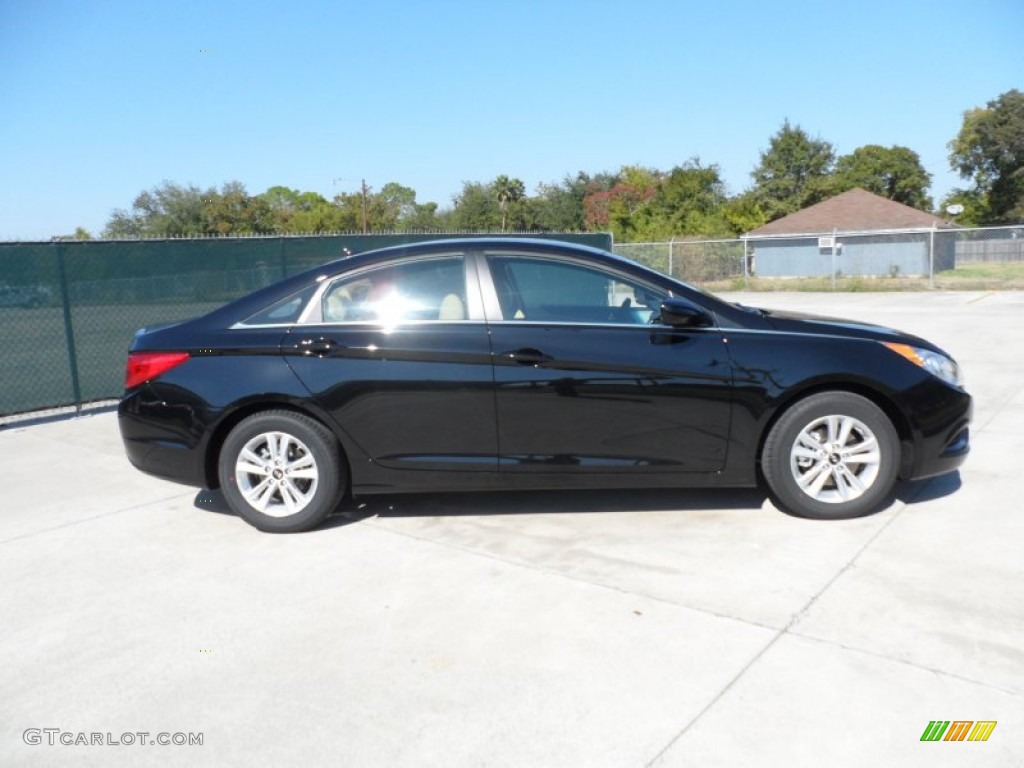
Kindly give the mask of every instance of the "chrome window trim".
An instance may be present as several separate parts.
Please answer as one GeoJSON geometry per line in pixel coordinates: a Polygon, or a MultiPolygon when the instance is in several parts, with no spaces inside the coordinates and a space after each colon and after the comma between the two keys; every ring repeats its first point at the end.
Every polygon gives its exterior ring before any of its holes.
{"type": "Polygon", "coordinates": [[[497,326],[520,327],[524,326],[539,327],[563,327],[615,329],[630,329],[649,332],[677,331],[696,332],[694,331],[724,333],[724,329],[716,325],[709,326],[677,327],[660,323],[654,324],[611,323],[573,322],[554,322],[519,320],[501,320],[488,322],[488,326],[497,326]]]}
{"type": "MultiPolygon", "coordinates": [[[[390,324],[368,321],[337,321],[327,322],[321,321],[301,325],[302,328],[336,327],[343,326],[391,331],[408,327],[428,325],[466,325],[475,324],[483,326],[488,325],[484,319],[466,319],[464,320],[410,320],[395,324],[390,324]]],[[[235,323],[226,330],[283,329],[295,329],[301,326],[297,323],[246,325],[235,323]]]]}

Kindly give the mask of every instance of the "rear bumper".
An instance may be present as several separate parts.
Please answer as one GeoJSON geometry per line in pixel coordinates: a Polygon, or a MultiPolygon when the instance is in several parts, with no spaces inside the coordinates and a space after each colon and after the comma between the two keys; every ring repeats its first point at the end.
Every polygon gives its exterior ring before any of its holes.
{"type": "Polygon", "coordinates": [[[139,470],[164,479],[196,487],[205,487],[206,482],[203,459],[202,433],[197,431],[191,415],[182,412],[180,407],[171,406],[153,397],[147,385],[122,398],[118,408],[118,424],[125,450],[131,464],[139,470]]]}

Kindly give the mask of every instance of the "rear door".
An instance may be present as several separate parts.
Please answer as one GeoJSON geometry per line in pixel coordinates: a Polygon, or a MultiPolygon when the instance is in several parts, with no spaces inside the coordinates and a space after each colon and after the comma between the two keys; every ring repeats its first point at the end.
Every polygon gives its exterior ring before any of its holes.
{"type": "Polygon", "coordinates": [[[295,372],[339,426],[373,461],[392,468],[472,471],[496,469],[497,437],[490,350],[475,273],[462,252],[393,261],[339,277],[325,287],[309,321],[296,326],[283,348],[295,372]]]}
{"type": "Polygon", "coordinates": [[[509,249],[486,252],[481,267],[494,358],[500,471],[513,472],[566,472],[619,473],[712,472],[724,468],[731,415],[731,368],[723,337],[717,328],[674,329],[653,322],[666,291],[613,269],[561,255],[509,249]]]}

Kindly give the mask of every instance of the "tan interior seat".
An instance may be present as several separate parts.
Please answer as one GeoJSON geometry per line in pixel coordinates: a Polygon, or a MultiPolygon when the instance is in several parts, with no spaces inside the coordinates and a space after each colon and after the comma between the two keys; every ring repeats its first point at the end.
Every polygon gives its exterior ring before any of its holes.
{"type": "Polygon", "coordinates": [[[446,321],[457,321],[466,319],[465,309],[462,299],[455,293],[449,293],[444,298],[440,306],[438,319],[446,321]]]}

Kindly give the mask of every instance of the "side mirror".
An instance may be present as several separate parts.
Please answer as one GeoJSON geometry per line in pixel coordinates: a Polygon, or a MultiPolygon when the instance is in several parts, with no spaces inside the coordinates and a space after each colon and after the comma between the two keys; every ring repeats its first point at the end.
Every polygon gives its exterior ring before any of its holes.
{"type": "Polygon", "coordinates": [[[684,299],[678,298],[668,298],[662,301],[660,308],[659,323],[675,327],[704,327],[713,325],[712,317],[708,312],[684,299]]]}

